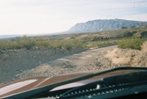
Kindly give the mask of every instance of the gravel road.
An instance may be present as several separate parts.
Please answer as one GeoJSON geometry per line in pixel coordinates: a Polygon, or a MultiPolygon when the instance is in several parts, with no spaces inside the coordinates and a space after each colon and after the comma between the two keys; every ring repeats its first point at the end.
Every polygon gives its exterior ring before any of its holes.
{"type": "Polygon", "coordinates": [[[79,72],[92,71],[101,70],[116,67],[115,65],[110,62],[110,61],[103,57],[106,53],[108,50],[112,50],[117,47],[115,46],[108,46],[110,47],[96,48],[95,48],[87,50],[81,50],[81,49],[69,51],[65,50],[57,50],[59,51],[51,50],[17,50],[2,52],[0,54],[0,85],[3,85],[4,83],[8,83],[8,82],[24,78],[40,76],[47,76],[49,77],[62,74],[75,73],[79,72]]]}

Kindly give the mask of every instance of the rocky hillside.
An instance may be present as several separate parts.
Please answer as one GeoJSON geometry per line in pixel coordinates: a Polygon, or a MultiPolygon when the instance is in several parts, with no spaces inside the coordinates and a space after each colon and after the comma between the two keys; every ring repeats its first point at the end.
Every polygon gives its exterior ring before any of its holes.
{"type": "Polygon", "coordinates": [[[70,28],[68,32],[72,33],[76,33],[91,32],[95,32],[109,30],[113,30],[121,28],[134,27],[145,25],[147,25],[147,22],[133,21],[128,20],[116,19],[112,19],[108,20],[95,20],[89,21],[85,23],[77,23],[77,24],[70,28]]]}

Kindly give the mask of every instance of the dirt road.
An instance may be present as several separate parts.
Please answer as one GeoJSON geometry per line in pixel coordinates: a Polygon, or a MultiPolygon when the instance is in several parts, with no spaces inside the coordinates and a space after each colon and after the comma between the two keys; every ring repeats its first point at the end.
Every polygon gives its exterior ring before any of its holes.
{"type": "Polygon", "coordinates": [[[93,71],[106,69],[116,67],[111,62],[103,57],[103,56],[108,50],[112,50],[117,47],[115,46],[108,46],[110,47],[97,48],[86,50],[78,50],[69,52],[61,51],[57,53],[55,51],[43,50],[38,50],[24,51],[26,50],[20,51],[15,51],[4,53],[1,55],[0,60],[0,83],[1,85],[17,79],[40,76],[53,76],[61,74],[65,74],[78,72],[93,71]]]}

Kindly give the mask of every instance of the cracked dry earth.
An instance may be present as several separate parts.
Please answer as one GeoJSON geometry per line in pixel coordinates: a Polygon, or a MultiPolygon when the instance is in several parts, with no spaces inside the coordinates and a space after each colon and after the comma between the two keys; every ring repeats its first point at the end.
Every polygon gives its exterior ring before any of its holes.
{"type": "Polygon", "coordinates": [[[96,71],[117,67],[115,65],[111,63],[108,59],[104,58],[104,56],[108,50],[112,50],[117,47],[115,46],[108,46],[110,47],[96,48],[87,50],[83,51],[84,50],[68,52],[67,53],[63,51],[58,53],[54,53],[51,51],[46,51],[48,50],[42,51],[16,51],[15,53],[10,52],[8,56],[10,57],[6,57],[7,53],[5,56],[6,58],[0,60],[0,85],[7,83],[14,80],[31,77],[46,76],[50,77],[53,76],[63,74],[75,73],[79,72],[96,71]]]}

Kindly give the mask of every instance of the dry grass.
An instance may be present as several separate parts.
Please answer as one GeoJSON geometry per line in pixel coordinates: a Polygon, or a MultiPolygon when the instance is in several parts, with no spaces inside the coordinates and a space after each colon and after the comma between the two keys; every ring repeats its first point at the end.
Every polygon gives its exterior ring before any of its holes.
{"type": "Polygon", "coordinates": [[[142,47],[141,51],[137,50],[129,49],[123,49],[117,48],[112,51],[108,51],[106,55],[104,56],[107,58],[112,61],[113,64],[122,65],[138,66],[147,66],[147,42],[144,42],[142,46],[142,47]]]}
{"type": "Polygon", "coordinates": [[[145,53],[147,53],[147,42],[144,42],[142,46],[142,50],[141,51],[145,53]]]}

